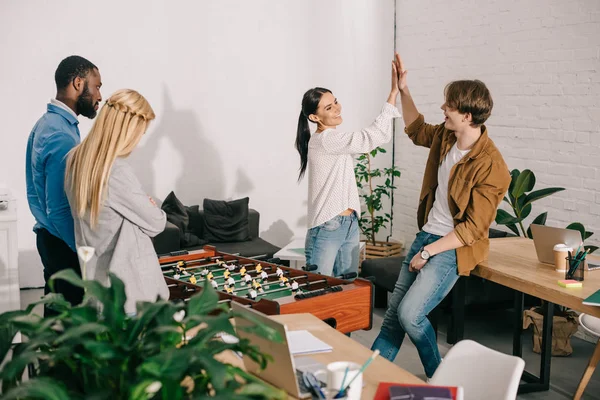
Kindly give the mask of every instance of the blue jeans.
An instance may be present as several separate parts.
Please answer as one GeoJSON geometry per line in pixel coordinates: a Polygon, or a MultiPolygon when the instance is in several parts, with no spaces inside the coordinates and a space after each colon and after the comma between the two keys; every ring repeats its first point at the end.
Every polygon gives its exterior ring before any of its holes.
{"type": "Polygon", "coordinates": [[[403,263],[379,334],[372,346],[372,350],[379,349],[382,356],[391,361],[395,359],[406,333],[417,349],[427,377],[432,377],[441,360],[434,330],[426,316],[439,304],[450,291],[458,279],[456,251],[450,250],[433,256],[419,272],[409,272],[409,263],[414,256],[423,247],[438,240],[441,237],[421,231],[417,235],[403,263]]]}
{"type": "Polygon", "coordinates": [[[305,242],[305,255],[307,264],[314,264],[318,266],[318,272],[324,275],[334,276],[354,272],[358,272],[359,248],[359,229],[356,213],[346,216],[339,215],[324,223],[308,230],[305,242]]]}

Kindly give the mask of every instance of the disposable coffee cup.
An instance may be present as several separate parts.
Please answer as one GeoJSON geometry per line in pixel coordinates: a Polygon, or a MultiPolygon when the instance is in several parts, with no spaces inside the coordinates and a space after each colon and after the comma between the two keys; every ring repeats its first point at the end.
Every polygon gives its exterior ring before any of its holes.
{"type": "Polygon", "coordinates": [[[556,244],[553,249],[554,255],[554,263],[556,272],[565,272],[567,269],[567,261],[568,253],[573,251],[573,249],[564,244],[556,244]]]}

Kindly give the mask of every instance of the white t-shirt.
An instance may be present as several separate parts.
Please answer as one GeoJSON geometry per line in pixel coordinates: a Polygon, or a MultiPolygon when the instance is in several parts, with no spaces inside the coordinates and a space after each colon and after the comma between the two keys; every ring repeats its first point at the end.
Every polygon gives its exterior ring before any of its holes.
{"type": "Polygon", "coordinates": [[[428,233],[441,236],[445,236],[454,230],[453,218],[450,212],[448,201],[448,192],[450,172],[453,166],[463,158],[471,149],[460,150],[455,143],[445,157],[438,170],[438,185],[435,194],[435,201],[429,214],[427,223],[423,226],[422,230],[428,233]]]}
{"type": "Polygon", "coordinates": [[[355,162],[354,155],[369,152],[382,144],[390,141],[392,136],[392,119],[401,116],[397,108],[386,102],[380,114],[370,126],[357,132],[341,132],[334,129],[327,129],[320,133],[313,133],[309,142],[307,171],[308,175],[308,228],[313,228],[326,222],[348,209],[353,209],[360,215],[360,204],[354,169],[355,162]]]}

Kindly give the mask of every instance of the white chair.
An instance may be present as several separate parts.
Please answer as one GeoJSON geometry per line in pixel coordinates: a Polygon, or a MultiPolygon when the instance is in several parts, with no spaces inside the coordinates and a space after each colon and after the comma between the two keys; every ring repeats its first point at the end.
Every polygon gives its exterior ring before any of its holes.
{"type": "MultiPolygon", "coordinates": [[[[589,381],[592,376],[597,365],[600,360],[600,340],[599,340],[591,357],[587,367],[581,379],[575,394],[574,396],[574,400],[580,400],[589,381]]],[[[595,317],[585,314],[580,314],[579,319],[580,325],[591,334],[600,338],[600,318],[595,317]]]]}
{"type": "Polygon", "coordinates": [[[429,382],[431,385],[450,386],[459,386],[463,388],[464,400],[515,400],[525,362],[520,358],[493,350],[471,340],[464,340],[459,342],[450,349],[429,382]]]}

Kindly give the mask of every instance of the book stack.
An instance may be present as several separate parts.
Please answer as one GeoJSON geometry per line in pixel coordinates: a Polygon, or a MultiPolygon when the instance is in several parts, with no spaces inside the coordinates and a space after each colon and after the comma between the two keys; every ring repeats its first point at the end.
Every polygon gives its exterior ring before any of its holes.
{"type": "Polygon", "coordinates": [[[379,384],[374,400],[462,400],[463,396],[462,389],[461,387],[450,387],[427,385],[428,384],[418,385],[414,385],[383,382],[379,384]]]}

